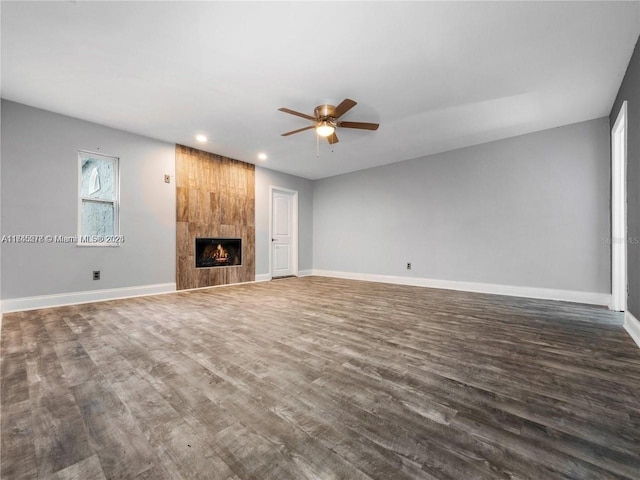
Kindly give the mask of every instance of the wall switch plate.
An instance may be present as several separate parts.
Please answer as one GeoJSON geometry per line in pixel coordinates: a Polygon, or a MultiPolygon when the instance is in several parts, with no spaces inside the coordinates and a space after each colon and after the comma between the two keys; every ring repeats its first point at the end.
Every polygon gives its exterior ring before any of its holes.
{"type": "Polygon", "coordinates": [[[101,272],[99,271],[93,271],[93,280],[100,280],[100,276],[101,272]]]}
{"type": "Polygon", "coordinates": [[[411,270],[412,265],[411,264],[409,261],[406,265],[406,269],[409,270],[411,270]]]}
{"type": "Polygon", "coordinates": [[[170,175],[164,175],[164,179],[165,183],[170,183],[171,180],[170,175]]]}

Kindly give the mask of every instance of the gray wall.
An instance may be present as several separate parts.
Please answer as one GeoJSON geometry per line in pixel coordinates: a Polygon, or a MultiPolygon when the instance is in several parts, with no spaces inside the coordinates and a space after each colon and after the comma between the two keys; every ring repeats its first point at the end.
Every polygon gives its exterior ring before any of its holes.
{"type": "MultiPolygon", "coordinates": [[[[640,47],[637,43],[610,115],[610,125],[612,129],[623,102],[627,100],[628,129],[627,134],[627,223],[628,237],[634,240],[640,238],[640,47]]],[[[628,309],[636,318],[640,318],[640,245],[635,241],[627,243],[627,265],[629,292],[628,299],[628,309]]]]}
{"type": "MultiPolygon", "coordinates": [[[[316,269],[610,293],[609,212],[609,121],[605,118],[313,182],[260,167],[256,167],[256,275],[269,274],[269,185],[299,191],[299,270],[316,269]],[[411,272],[405,269],[406,261],[414,264],[411,272]]],[[[173,145],[3,100],[2,105],[2,235],[25,234],[76,235],[77,225],[77,149],[87,149],[121,157],[121,232],[127,241],[118,248],[79,247],[67,244],[2,244],[2,299],[120,287],[175,282],[175,183],[164,184],[164,173],[174,175],[175,154],[173,145]],[[104,278],[97,282],[90,280],[92,270],[100,269],[104,278]]],[[[630,103],[630,122],[638,120],[630,103]]],[[[630,136],[630,159],[635,150],[630,136]]]]}
{"type": "Polygon", "coordinates": [[[581,123],[321,180],[314,182],[313,269],[389,275],[602,293],[610,293],[609,212],[609,123],[607,117],[581,123]],[[406,270],[406,262],[412,262],[412,270],[406,270]]]}
{"type": "MultiPolygon", "coordinates": [[[[2,277],[1,273],[2,269],[2,243],[0,240],[0,332],[1,330],[2,320],[3,316],[2,309],[2,277]]],[[[2,199],[2,187],[1,189],[2,181],[2,153],[0,148],[0,235],[1,233],[1,221],[2,199]]],[[[2,130],[1,126],[2,120],[2,101],[0,101],[0,146],[2,145],[2,130]]]]}
{"type": "Polygon", "coordinates": [[[126,242],[119,247],[79,247],[74,244],[3,244],[1,299],[175,282],[175,152],[174,145],[7,101],[2,101],[2,192],[1,235],[34,234],[77,235],[78,195],[78,165],[77,150],[82,149],[120,157],[120,178],[121,196],[120,231],[126,242]],[[92,281],[92,270],[102,270],[102,281],[92,281]],[[172,174],[172,183],[164,184],[164,174],[172,174]]]}
{"type": "Polygon", "coordinates": [[[270,246],[269,225],[269,187],[274,186],[298,191],[299,245],[299,255],[298,264],[299,270],[310,270],[312,266],[313,238],[313,192],[312,181],[298,177],[278,172],[257,166],[255,174],[255,187],[256,203],[255,207],[256,223],[256,275],[269,274],[269,250],[270,246]]]}

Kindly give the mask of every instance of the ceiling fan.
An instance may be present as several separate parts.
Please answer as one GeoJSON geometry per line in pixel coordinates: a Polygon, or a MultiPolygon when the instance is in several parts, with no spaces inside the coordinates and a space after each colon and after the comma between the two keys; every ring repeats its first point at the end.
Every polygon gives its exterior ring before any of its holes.
{"type": "Polygon", "coordinates": [[[350,99],[344,99],[336,108],[332,105],[320,105],[315,108],[313,116],[298,112],[284,107],[277,110],[304,118],[313,122],[313,125],[281,134],[287,136],[307,130],[311,129],[315,129],[318,135],[326,138],[330,144],[334,144],[339,141],[336,133],[336,128],[349,128],[369,130],[378,130],[379,123],[340,121],[339,118],[355,106],[358,103],[350,99]]]}

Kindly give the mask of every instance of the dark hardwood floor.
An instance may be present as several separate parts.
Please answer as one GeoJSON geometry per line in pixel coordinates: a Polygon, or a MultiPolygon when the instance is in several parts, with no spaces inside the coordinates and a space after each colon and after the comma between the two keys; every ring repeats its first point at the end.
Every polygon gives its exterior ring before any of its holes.
{"type": "Polygon", "coordinates": [[[141,298],[7,314],[2,323],[1,434],[1,476],[2,480],[183,479],[353,479],[468,479],[640,479],[640,351],[621,326],[619,316],[600,307],[314,277],[307,277],[141,298]]]}

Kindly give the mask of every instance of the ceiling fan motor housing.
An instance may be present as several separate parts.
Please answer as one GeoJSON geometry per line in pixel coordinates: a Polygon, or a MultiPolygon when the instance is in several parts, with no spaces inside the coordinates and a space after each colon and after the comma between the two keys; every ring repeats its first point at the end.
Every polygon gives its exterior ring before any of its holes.
{"type": "Polygon", "coordinates": [[[334,119],[335,106],[331,105],[320,105],[314,108],[314,115],[318,123],[325,121],[335,126],[335,117],[334,119]]]}

